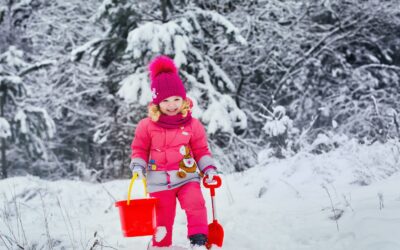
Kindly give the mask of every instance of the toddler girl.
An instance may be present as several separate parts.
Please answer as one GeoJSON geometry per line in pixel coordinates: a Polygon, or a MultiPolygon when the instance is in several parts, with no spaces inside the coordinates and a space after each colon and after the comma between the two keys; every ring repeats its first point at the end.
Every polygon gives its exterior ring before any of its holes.
{"type": "Polygon", "coordinates": [[[165,237],[161,239],[157,233],[152,240],[152,245],[158,247],[166,247],[172,245],[172,234],[176,204],[178,198],[181,208],[186,212],[188,236],[192,246],[201,250],[207,241],[208,230],[207,215],[204,199],[200,187],[200,181],[202,174],[206,175],[206,181],[211,182],[213,178],[217,174],[214,162],[208,147],[206,134],[203,125],[196,119],[191,116],[192,102],[186,96],[186,92],[177,70],[172,60],[165,56],[160,56],[152,61],[149,66],[151,81],[152,101],[149,106],[149,116],[138,123],[131,147],[132,151],[130,169],[141,177],[147,175],[148,190],[151,196],[159,199],[156,209],[156,217],[157,231],[166,231],[165,237]]]}

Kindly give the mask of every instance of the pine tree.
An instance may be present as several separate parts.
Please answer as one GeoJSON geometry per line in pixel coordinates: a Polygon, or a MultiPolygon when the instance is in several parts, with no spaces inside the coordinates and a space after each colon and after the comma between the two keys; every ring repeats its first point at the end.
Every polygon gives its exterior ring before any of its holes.
{"type": "MultiPolygon", "coordinates": [[[[118,102],[118,114],[112,125],[111,120],[97,135],[107,135],[109,139],[124,138],[120,142],[106,141],[124,147],[121,142],[128,143],[133,135],[130,124],[135,123],[146,115],[145,108],[151,98],[148,76],[147,66],[150,60],[161,53],[172,57],[186,83],[188,95],[195,102],[194,116],[198,117],[206,123],[208,133],[214,135],[220,133],[234,134],[239,130],[244,130],[247,126],[247,117],[237,106],[231,95],[235,90],[235,85],[230,78],[208,51],[213,47],[218,45],[227,49],[233,49],[235,44],[242,45],[247,44],[238,29],[227,19],[215,11],[198,7],[195,3],[176,3],[172,1],[151,1],[147,2],[127,1],[104,1],[97,15],[101,20],[108,20],[108,28],[104,37],[93,39],[74,51],[77,59],[81,59],[84,53],[91,54],[95,62],[107,68],[109,77],[116,94],[126,102],[118,102]]],[[[126,147],[125,151],[130,149],[126,147]]]]}
{"type": "Polygon", "coordinates": [[[75,62],[77,55],[73,52],[79,45],[85,43],[90,36],[96,36],[102,33],[102,24],[94,25],[94,12],[98,5],[98,1],[74,1],[52,1],[47,4],[43,4],[40,9],[36,11],[28,25],[29,31],[24,35],[29,38],[31,50],[35,52],[32,58],[55,61],[54,66],[44,71],[39,71],[30,76],[30,80],[36,83],[31,89],[35,96],[49,111],[50,116],[54,118],[57,128],[56,136],[48,143],[51,155],[47,162],[42,162],[35,167],[35,174],[48,178],[72,178],[77,177],[87,180],[95,180],[102,174],[101,170],[108,164],[103,161],[107,158],[103,146],[95,142],[96,132],[102,125],[102,120],[112,116],[114,110],[115,102],[102,69],[92,67],[92,62],[88,61],[80,63],[75,62]]]}
{"type": "Polygon", "coordinates": [[[1,137],[2,143],[1,147],[2,165],[2,175],[5,179],[8,175],[8,166],[11,165],[14,169],[19,167],[24,168],[26,163],[32,161],[36,158],[41,158],[46,159],[47,155],[43,139],[50,138],[55,134],[55,126],[53,121],[45,109],[33,105],[30,99],[24,84],[23,74],[33,67],[33,66],[23,60],[23,52],[14,46],[10,46],[7,51],[0,55],[0,92],[1,100],[0,105],[1,137]],[[6,160],[8,156],[11,160],[6,160]]]}

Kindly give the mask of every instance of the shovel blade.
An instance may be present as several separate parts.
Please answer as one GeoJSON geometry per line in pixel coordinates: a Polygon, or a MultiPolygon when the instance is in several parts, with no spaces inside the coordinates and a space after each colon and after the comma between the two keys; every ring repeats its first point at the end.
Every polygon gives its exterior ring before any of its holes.
{"type": "Polygon", "coordinates": [[[213,244],[219,246],[217,247],[222,247],[224,236],[224,232],[223,227],[219,224],[217,220],[215,220],[211,223],[210,223],[208,227],[209,231],[207,246],[208,249],[210,249],[213,244]]]}

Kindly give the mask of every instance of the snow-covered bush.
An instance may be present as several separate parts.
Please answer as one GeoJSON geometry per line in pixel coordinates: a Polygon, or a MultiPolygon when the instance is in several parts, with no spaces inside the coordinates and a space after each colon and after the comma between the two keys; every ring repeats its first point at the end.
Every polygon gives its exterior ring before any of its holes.
{"type": "Polygon", "coordinates": [[[286,114],[286,109],[282,106],[273,107],[273,111],[264,116],[265,120],[265,123],[263,127],[263,130],[266,136],[267,143],[268,147],[272,148],[274,152],[271,156],[281,158],[286,156],[286,151],[291,151],[291,144],[290,140],[293,139],[293,135],[298,132],[293,126],[293,122],[286,114]]]}

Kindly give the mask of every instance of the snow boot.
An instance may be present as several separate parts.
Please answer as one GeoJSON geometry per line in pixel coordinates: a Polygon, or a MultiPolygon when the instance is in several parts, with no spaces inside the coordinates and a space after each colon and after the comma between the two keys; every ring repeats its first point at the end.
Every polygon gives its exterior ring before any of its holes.
{"type": "Polygon", "coordinates": [[[192,249],[197,249],[199,250],[204,249],[208,249],[205,246],[205,245],[207,241],[207,236],[203,234],[195,234],[190,236],[189,237],[189,238],[192,249]]]}

